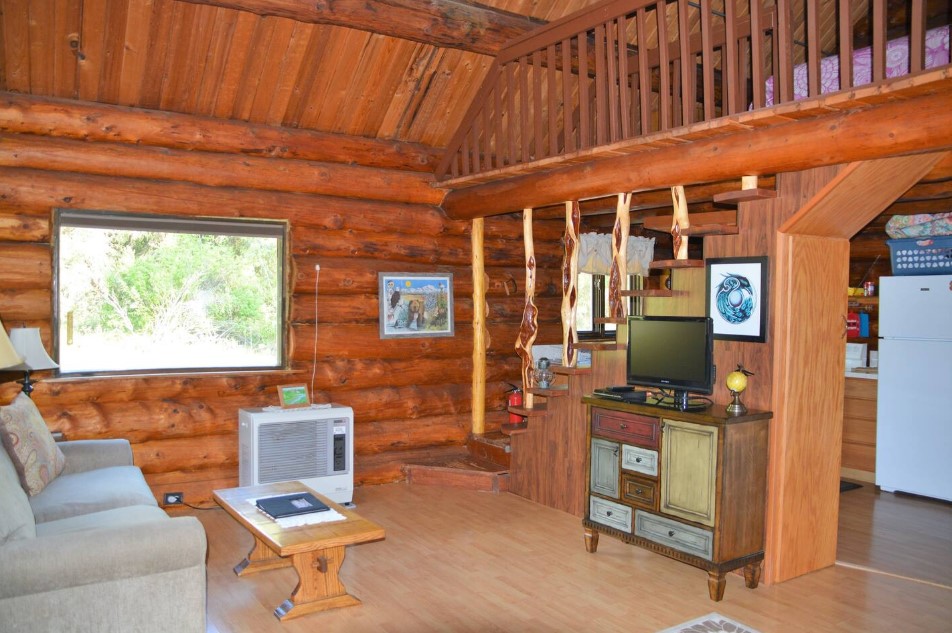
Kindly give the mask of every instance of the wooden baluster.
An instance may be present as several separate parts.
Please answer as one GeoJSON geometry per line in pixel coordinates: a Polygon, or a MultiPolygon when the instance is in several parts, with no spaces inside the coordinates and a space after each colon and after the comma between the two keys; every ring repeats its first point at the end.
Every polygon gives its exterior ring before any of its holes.
{"type": "Polygon", "coordinates": [[[526,408],[533,408],[533,396],[528,389],[533,386],[533,361],[531,348],[536,338],[538,330],[538,310],[535,304],[535,294],[536,264],[532,228],[532,208],[525,208],[523,214],[523,225],[525,252],[526,278],[525,291],[525,306],[518,339],[515,344],[515,348],[522,361],[522,379],[524,395],[524,404],[526,408]]]}
{"type": "Polygon", "coordinates": [[[873,0],[872,15],[872,82],[879,82],[885,78],[885,59],[887,22],[886,17],[886,4],[885,0],[873,0]]]}
{"type": "Polygon", "coordinates": [[[678,260],[684,260],[688,259],[688,237],[683,234],[684,230],[690,227],[690,223],[688,213],[685,192],[683,186],[675,186],[671,188],[673,207],[673,219],[671,232],[673,241],[674,258],[678,260]]]}
{"type": "Polygon", "coordinates": [[[527,55],[520,58],[521,79],[520,88],[520,99],[521,105],[520,122],[522,162],[530,162],[531,124],[531,114],[529,104],[529,94],[530,90],[529,79],[529,65],[527,55]]]}
{"type": "Polygon", "coordinates": [[[502,73],[500,73],[497,85],[494,91],[493,108],[493,112],[495,135],[494,151],[496,168],[501,168],[505,166],[506,144],[504,137],[504,133],[502,107],[502,94],[503,86],[502,73]]]}
{"type": "Polygon", "coordinates": [[[590,96],[589,90],[590,82],[588,75],[588,32],[582,32],[578,39],[578,47],[579,51],[578,58],[579,67],[578,80],[579,110],[579,149],[584,149],[592,145],[591,129],[590,96]]]}
{"type": "Polygon", "coordinates": [[[472,321],[474,334],[472,356],[473,362],[472,385],[472,433],[477,435],[485,432],[486,357],[488,343],[485,319],[488,313],[488,306],[486,302],[486,275],[484,267],[484,218],[479,218],[472,221],[471,243],[472,247],[473,313],[472,321]]]}
{"type": "Polygon", "coordinates": [[[924,9],[924,0],[912,0],[911,11],[910,38],[910,64],[909,69],[910,73],[915,73],[924,69],[926,16],[924,9]]]}
{"type": "Polygon", "coordinates": [[[534,159],[537,160],[545,157],[546,147],[544,141],[543,125],[542,76],[543,72],[541,51],[535,51],[532,56],[533,78],[533,103],[532,114],[534,133],[533,145],[535,150],[534,159]]]}
{"type": "Polygon", "coordinates": [[[671,92],[671,68],[666,15],[666,2],[662,0],[656,7],[656,12],[658,43],[660,62],[660,130],[667,130],[671,128],[672,107],[671,92]]]}
{"type": "MultiPolygon", "coordinates": [[[[740,81],[742,74],[740,67],[747,68],[745,63],[742,67],[738,49],[736,14],[736,5],[733,1],[729,0],[725,2],[725,28],[726,38],[723,64],[726,68],[726,90],[722,87],[722,115],[727,115],[746,110],[746,105],[744,105],[740,81]]],[[[753,35],[754,27],[752,23],[751,30],[753,35]]]]}
{"type": "Polygon", "coordinates": [[[818,0],[806,0],[806,19],[807,23],[805,29],[807,44],[808,95],[812,97],[820,95],[821,86],[821,62],[818,0]]]}
{"type": "Polygon", "coordinates": [[[606,80],[607,72],[605,59],[606,55],[605,46],[605,25],[597,25],[595,29],[595,128],[597,145],[607,144],[608,133],[607,122],[608,118],[607,105],[607,85],[606,80]]]}
{"type": "Polygon", "coordinates": [[[640,88],[641,135],[647,135],[650,131],[651,93],[650,76],[648,66],[646,23],[646,9],[638,9],[637,14],[637,44],[639,52],[638,61],[640,88]]]}
{"type": "MultiPolygon", "coordinates": [[[[764,35],[761,26],[761,0],[752,0],[750,5],[751,17],[751,59],[752,97],[753,107],[757,109],[765,106],[765,86],[763,42],[764,35]]],[[[775,75],[774,80],[774,98],[776,102],[778,79],[775,75]]]]}
{"type": "Polygon", "coordinates": [[[681,95],[681,117],[676,116],[675,125],[687,125],[694,122],[694,108],[696,100],[696,86],[692,81],[694,74],[693,66],[694,56],[691,52],[691,32],[689,12],[690,4],[685,0],[680,0],[676,5],[678,16],[678,35],[680,54],[680,73],[682,82],[681,95]]]}
{"type": "Polygon", "coordinates": [[[791,11],[791,0],[777,0],[777,24],[774,36],[774,46],[778,62],[774,68],[774,105],[794,101],[793,63],[792,55],[793,25],[791,11]]]}
{"type": "Polygon", "coordinates": [[[630,208],[632,193],[618,194],[616,210],[616,216],[612,234],[612,264],[609,277],[609,317],[615,319],[624,319],[627,313],[627,302],[623,300],[620,293],[626,289],[627,273],[627,246],[630,228],[630,208]]]}
{"type": "Polygon", "coordinates": [[[714,87],[714,60],[711,28],[712,12],[710,0],[700,0],[700,13],[702,48],[702,67],[704,111],[704,120],[709,121],[715,118],[714,87]]]}
{"type": "Polygon", "coordinates": [[[551,44],[546,48],[547,70],[547,100],[549,147],[549,156],[558,156],[560,151],[559,144],[559,130],[558,126],[559,116],[559,109],[556,70],[557,60],[555,44],[551,44]]]}
{"type": "Polygon", "coordinates": [[[509,63],[506,68],[507,90],[507,124],[507,135],[508,139],[507,150],[507,164],[512,165],[518,164],[517,148],[516,144],[518,140],[517,129],[517,120],[515,116],[516,111],[515,102],[516,78],[515,74],[518,68],[518,63],[509,63]]]}
{"type": "Polygon", "coordinates": [[[573,89],[572,56],[571,52],[572,44],[571,39],[563,39],[561,43],[562,57],[562,73],[561,71],[563,94],[563,124],[564,150],[567,154],[576,150],[576,140],[573,120],[576,109],[573,102],[573,89]]]}
{"type": "Polygon", "coordinates": [[[620,101],[617,62],[617,24],[613,21],[605,23],[606,41],[606,61],[607,69],[609,124],[609,142],[614,142],[620,140],[620,116],[619,105],[620,101]]]}
{"type": "Polygon", "coordinates": [[[618,29],[617,47],[618,63],[618,71],[621,125],[622,138],[631,138],[631,119],[629,99],[630,83],[628,64],[627,25],[624,14],[617,19],[618,29]]]}
{"type": "Polygon", "coordinates": [[[561,310],[563,337],[562,364],[567,367],[575,367],[577,362],[577,346],[578,339],[576,318],[578,294],[577,284],[578,266],[580,221],[581,213],[578,201],[567,201],[565,205],[566,211],[565,238],[565,251],[562,270],[562,301],[561,310]]]}
{"type": "MultiPolygon", "coordinates": [[[[839,70],[840,76],[839,86],[842,91],[853,86],[853,33],[852,20],[847,20],[841,19],[839,22],[839,70]]],[[[839,0],[839,16],[850,15],[850,0],[839,0]]]]}

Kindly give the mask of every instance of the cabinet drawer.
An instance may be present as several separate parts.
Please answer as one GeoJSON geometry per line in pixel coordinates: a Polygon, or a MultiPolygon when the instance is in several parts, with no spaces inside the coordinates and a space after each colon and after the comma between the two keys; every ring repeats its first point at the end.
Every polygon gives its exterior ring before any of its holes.
{"type": "Polygon", "coordinates": [[[658,455],[657,451],[629,445],[623,445],[622,450],[622,468],[652,476],[657,476],[658,472],[658,455]]]}
{"type": "Polygon", "coordinates": [[[645,512],[637,509],[636,516],[635,534],[658,543],[707,560],[712,560],[713,550],[713,533],[709,531],[645,512]]]}
{"type": "Polygon", "coordinates": [[[643,447],[657,449],[659,441],[660,429],[660,422],[659,418],[624,412],[620,412],[597,408],[592,408],[592,430],[593,434],[616,439],[643,447]]]}
{"type": "Polygon", "coordinates": [[[622,498],[624,501],[649,510],[657,510],[657,482],[647,479],[628,474],[622,474],[622,498]]]}
{"type": "Polygon", "coordinates": [[[632,508],[610,501],[592,496],[590,496],[590,520],[630,533],[632,528],[632,508]]]}

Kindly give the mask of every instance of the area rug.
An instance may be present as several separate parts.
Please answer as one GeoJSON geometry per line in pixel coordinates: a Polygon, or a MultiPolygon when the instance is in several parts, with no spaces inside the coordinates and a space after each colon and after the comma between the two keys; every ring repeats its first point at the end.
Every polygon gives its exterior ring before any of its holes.
{"type": "Polygon", "coordinates": [[[658,632],[659,633],[759,633],[757,630],[737,622],[715,612],[713,612],[695,619],[658,632]]]}

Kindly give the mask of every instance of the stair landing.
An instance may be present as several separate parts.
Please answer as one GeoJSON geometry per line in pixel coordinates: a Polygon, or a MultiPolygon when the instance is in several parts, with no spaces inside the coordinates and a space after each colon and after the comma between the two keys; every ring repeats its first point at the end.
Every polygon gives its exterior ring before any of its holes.
{"type": "Polygon", "coordinates": [[[461,452],[460,454],[436,458],[406,465],[407,480],[409,484],[426,485],[438,485],[490,492],[505,492],[509,490],[509,468],[485,459],[461,452]]]}

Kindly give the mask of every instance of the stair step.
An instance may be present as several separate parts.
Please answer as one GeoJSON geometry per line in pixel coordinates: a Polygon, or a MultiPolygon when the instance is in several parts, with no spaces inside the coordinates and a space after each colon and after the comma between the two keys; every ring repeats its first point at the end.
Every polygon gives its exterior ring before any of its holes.
{"type": "Polygon", "coordinates": [[[470,435],[466,444],[470,454],[476,458],[491,461],[507,469],[510,467],[510,438],[501,432],[497,431],[476,435],[470,435]]]}
{"type": "Polygon", "coordinates": [[[509,490],[509,475],[508,468],[484,459],[462,453],[457,456],[449,456],[405,465],[408,483],[419,485],[438,485],[484,491],[505,492],[509,490]]]}

